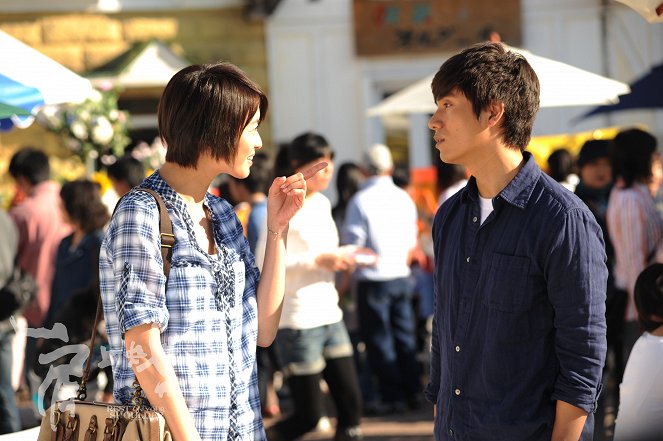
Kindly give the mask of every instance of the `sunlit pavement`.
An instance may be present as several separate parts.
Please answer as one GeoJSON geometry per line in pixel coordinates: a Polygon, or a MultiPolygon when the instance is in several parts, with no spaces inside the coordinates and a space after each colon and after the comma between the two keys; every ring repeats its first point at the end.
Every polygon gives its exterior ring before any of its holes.
{"type": "MultiPolygon", "coordinates": [[[[366,441],[394,441],[398,440],[415,441],[428,441],[433,440],[433,413],[432,406],[426,404],[419,410],[408,410],[401,413],[384,416],[362,418],[361,428],[366,441]]],[[[330,424],[319,424],[318,430],[307,434],[300,440],[333,440],[335,420],[330,417],[330,424]]],[[[268,426],[274,423],[276,419],[266,419],[264,423],[268,426]]]]}

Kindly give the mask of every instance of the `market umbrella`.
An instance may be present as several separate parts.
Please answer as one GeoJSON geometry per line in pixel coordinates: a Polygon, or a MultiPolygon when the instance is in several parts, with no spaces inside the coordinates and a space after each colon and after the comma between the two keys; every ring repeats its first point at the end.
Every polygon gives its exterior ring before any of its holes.
{"type": "MultiPolygon", "coordinates": [[[[93,89],[90,81],[80,76],[38,51],[0,30],[0,102],[22,108],[34,114],[37,108],[46,104],[59,104],[71,102],[81,102],[92,95],[93,89]]],[[[14,124],[14,120],[4,117],[0,122],[0,130],[9,130],[14,124]]],[[[29,116],[24,125],[32,121],[29,116]]]]}
{"type": "Polygon", "coordinates": [[[663,109],[663,62],[653,68],[647,73],[633,82],[630,86],[630,93],[619,96],[619,101],[614,104],[599,106],[584,114],[577,118],[580,120],[593,115],[610,112],[634,109],[654,109],[659,108],[663,109]]]}
{"type": "Polygon", "coordinates": [[[35,118],[31,114],[40,106],[44,104],[44,100],[41,94],[37,88],[26,86],[5,76],[0,73],[0,102],[15,109],[20,109],[20,111],[7,114],[0,115],[0,131],[9,131],[14,125],[23,128],[29,126],[35,118]]]}
{"type": "Polygon", "coordinates": [[[659,0],[615,0],[626,5],[633,9],[646,19],[649,23],[663,22],[663,1],[659,0]]]}
{"type": "Polygon", "coordinates": [[[1,102],[0,103],[0,119],[15,117],[22,116],[29,116],[32,114],[25,109],[18,107],[14,106],[1,102]]]}
{"type": "MultiPolygon", "coordinates": [[[[537,55],[522,49],[511,47],[505,45],[506,49],[519,53],[525,57],[537,74],[541,86],[540,107],[551,107],[574,106],[604,104],[615,102],[618,96],[629,92],[628,85],[567,64],[537,55]]],[[[367,116],[381,116],[393,114],[434,113],[436,108],[431,91],[431,83],[434,75],[430,75],[392,95],[367,111],[367,116]]]]}

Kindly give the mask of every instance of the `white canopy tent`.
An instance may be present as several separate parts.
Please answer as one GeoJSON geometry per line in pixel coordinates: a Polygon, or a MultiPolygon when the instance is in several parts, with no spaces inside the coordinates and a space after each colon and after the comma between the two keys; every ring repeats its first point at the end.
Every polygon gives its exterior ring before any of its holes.
{"type": "Polygon", "coordinates": [[[91,96],[93,89],[90,81],[77,74],[45,55],[4,32],[0,30],[0,73],[26,86],[37,88],[43,97],[46,104],[56,104],[70,102],[80,102],[91,96]]]}
{"type": "Polygon", "coordinates": [[[191,63],[173,52],[167,45],[157,39],[144,42],[138,42],[126,53],[122,55],[116,60],[111,61],[108,66],[103,66],[86,75],[94,85],[100,86],[106,83],[126,89],[145,88],[155,87],[162,88],[168,83],[172,76],[183,68],[189,66],[191,63]]]}
{"type": "MultiPolygon", "coordinates": [[[[0,82],[3,88],[0,92],[0,100],[8,104],[23,108],[33,114],[43,105],[54,105],[72,102],[80,102],[94,95],[94,90],[89,80],[82,77],[45,55],[4,32],[0,30],[0,82]]],[[[2,120],[2,130],[8,130],[14,125],[25,127],[32,123],[33,117],[12,117],[2,120]]]]}
{"type": "MultiPolygon", "coordinates": [[[[541,86],[540,103],[541,107],[554,107],[610,104],[618,101],[618,96],[630,92],[629,85],[576,67],[571,65],[533,54],[525,50],[508,46],[509,50],[520,53],[525,57],[537,74],[541,86]]],[[[383,116],[397,114],[433,114],[436,108],[431,91],[431,84],[434,73],[394,94],[366,111],[368,116],[383,116]]]]}

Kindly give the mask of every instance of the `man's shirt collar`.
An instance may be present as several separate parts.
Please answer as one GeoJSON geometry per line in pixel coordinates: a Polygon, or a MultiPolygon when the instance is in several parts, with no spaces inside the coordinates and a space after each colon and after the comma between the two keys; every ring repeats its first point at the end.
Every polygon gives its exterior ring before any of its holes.
{"type": "MultiPolygon", "coordinates": [[[[503,201],[519,208],[524,209],[527,205],[534,189],[542,173],[530,152],[523,151],[524,162],[523,166],[516,175],[498,195],[493,200],[493,204],[496,208],[503,201]]],[[[461,190],[461,201],[466,203],[468,198],[474,201],[478,200],[479,195],[475,177],[471,176],[466,187],[461,190]]]]}

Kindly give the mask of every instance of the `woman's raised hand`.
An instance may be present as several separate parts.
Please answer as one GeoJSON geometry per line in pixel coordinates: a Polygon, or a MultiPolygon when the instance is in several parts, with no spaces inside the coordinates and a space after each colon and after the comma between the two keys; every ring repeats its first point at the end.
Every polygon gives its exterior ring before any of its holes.
{"type": "Polygon", "coordinates": [[[316,164],[307,169],[302,172],[294,174],[288,177],[281,177],[275,178],[268,192],[268,229],[273,233],[281,233],[287,226],[290,220],[303,205],[306,196],[307,186],[306,181],[312,177],[317,173],[327,167],[328,163],[323,161],[316,164]]]}

